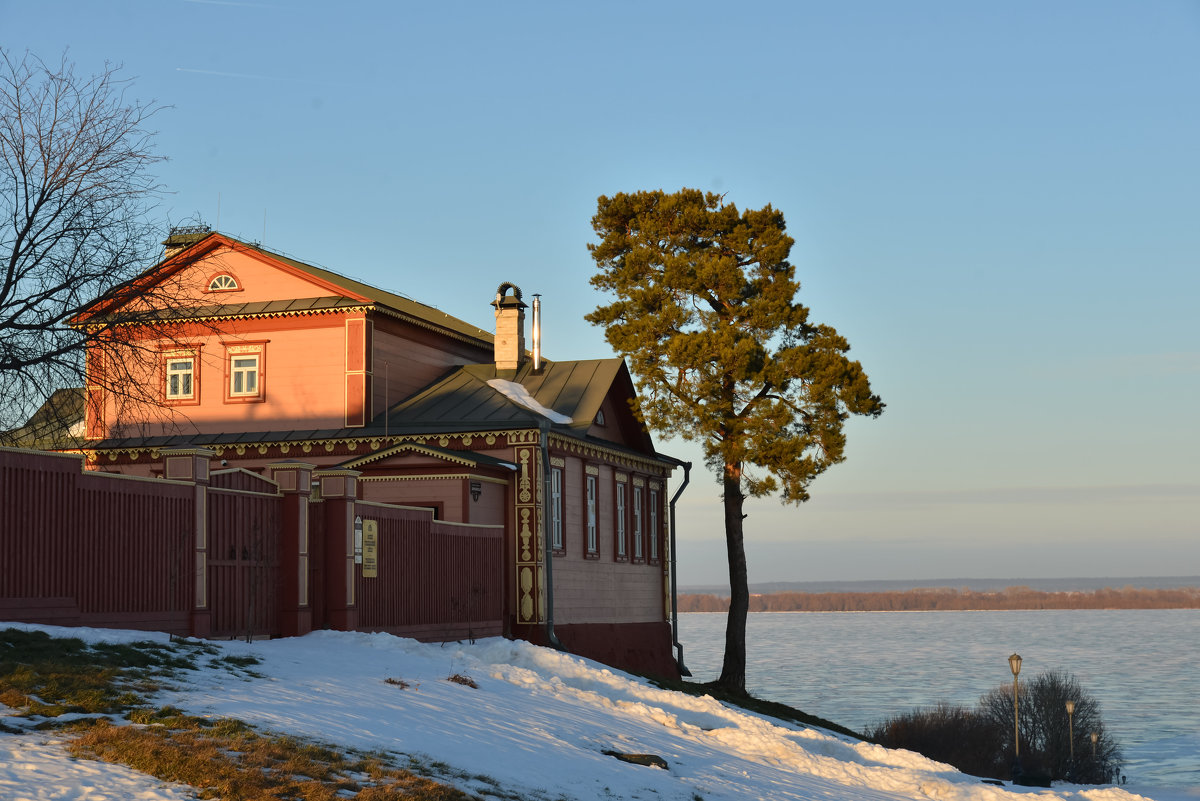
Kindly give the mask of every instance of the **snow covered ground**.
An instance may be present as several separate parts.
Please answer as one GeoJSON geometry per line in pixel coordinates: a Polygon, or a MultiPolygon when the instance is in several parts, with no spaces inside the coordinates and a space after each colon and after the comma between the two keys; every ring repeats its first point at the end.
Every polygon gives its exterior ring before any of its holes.
{"type": "MultiPolygon", "coordinates": [[[[217,643],[227,656],[253,655],[262,661],[251,669],[263,678],[206,668],[185,674],[185,682],[154,699],[194,714],[235,717],[270,731],[310,737],[341,746],[419,755],[464,772],[459,787],[483,795],[493,783],[530,799],[661,799],[665,801],[721,801],[725,799],[835,800],[932,799],[939,801],[998,801],[1020,797],[1042,801],[1129,801],[1143,797],[1115,788],[1056,787],[1052,790],[991,786],[910,752],[892,751],[810,728],[780,723],[727,707],[711,699],[672,693],[584,659],[519,642],[491,638],[472,644],[425,644],[381,634],[316,632],[304,637],[268,641],[217,643]],[[661,755],[670,769],[624,763],[602,753],[606,750],[661,755]],[[455,673],[472,678],[478,689],[446,680],[455,673]]],[[[194,797],[187,788],[162,783],[118,766],[72,759],[45,733],[0,736],[0,799],[7,801],[138,799],[168,801],[194,797]]],[[[68,629],[7,623],[3,625],[110,643],[166,639],[166,635],[90,629],[68,629]]],[[[1181,801],[1188,796],[1160,797],[1155,801],[1181,801]]]]}

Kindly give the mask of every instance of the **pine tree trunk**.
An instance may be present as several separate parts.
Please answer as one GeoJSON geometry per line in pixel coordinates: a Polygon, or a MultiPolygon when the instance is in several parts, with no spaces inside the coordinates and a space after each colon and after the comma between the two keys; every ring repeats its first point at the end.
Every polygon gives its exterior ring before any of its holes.
{"type": "Polygon", "coordinates": [[[741,488],[741,464],[726,464],[723,482],[723,495],[729,576],[731,594],[726,629],[726,639],[722,671],[715,685],[731,693],[745,695],[746,673],[746,627],[749,602],[748,577],[743,536],[743,506],[744,498],[741,488]]]}

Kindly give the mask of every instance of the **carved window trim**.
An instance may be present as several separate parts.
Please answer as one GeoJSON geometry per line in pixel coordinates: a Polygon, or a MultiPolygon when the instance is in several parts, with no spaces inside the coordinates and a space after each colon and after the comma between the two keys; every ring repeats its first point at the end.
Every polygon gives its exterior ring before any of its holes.
{"type": "Polygon", "coordinates": [[[599,471],[595,466],[589,465],[585,467],[584,484],[584,500],[583,517],[584,555],[585,559],[600,560],[599,542],[599,471]]]}
{"type": "Polygon", "coordinates": [[[163,404],[171,406],[194,405],[200,404],[200,362],[198,349],[166,351],[160,355],[163,376],[162,391],[163,404]]]}

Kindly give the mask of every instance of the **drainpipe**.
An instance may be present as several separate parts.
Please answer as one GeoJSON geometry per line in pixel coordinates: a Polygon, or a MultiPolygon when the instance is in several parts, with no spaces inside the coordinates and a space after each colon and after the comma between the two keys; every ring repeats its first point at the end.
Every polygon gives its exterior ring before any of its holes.
{"type": "Polygon", "coordinates": [[[677,653],[676,661],[680,675],[690,677],[691,673],[685,666],[683,658],[683,647],[678,638],[677,564],[676,531],[676,503],[689,483],[692,463],[672,459],[677,465],[684,468],[684,479],[682,483],[674,494],[669,504],[670,510],[670,540],[671,556],[670,563],[671,569],[670,584],[672,608],[672,641],[677,653]]]}
{"type": "Polygon", "coordinates": [[[554,648],[561,651],[567,650],[557,637],[554,631],[553,576],[553,548],[549,509],[549,505],[552,487],[548,440],[549,440],[550,421],[543,418],[539,423],[540,444],[542,468],[542,492],[541,515],[543,534],[543,549],[545,568],[546,635],[548,643],[554,648]]]}

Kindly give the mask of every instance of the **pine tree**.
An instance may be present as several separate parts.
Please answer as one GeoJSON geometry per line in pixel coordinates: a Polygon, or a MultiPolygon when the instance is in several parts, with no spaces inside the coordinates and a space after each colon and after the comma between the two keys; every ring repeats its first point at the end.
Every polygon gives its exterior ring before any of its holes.
{"type": "Polygon", "coordinates": [[[685,188],[671,195],[660,190],[601,197],[592,224],[601,241],[588,247],[598,268],[590,283],[616,298],[587,315],[589,322],[605,328],[607,342],[629,362],[640,392],[639,418],[659,433],[702,442],[706,462],[721,478],[731,594],[722,673],[715,683],[730,692],[745,694],[745,634],[749,597],[743,532],[744,498],[779,493],[784,502],[805,502],[810,480],[845,458],[843,424],[850,414],[878,416],[884,407],[859,363],[846,357],[850,344],[831,327],[809,322],[809,310],[795,300],[800,287],[788,258],[794,240],[786,234],[783,214],[769,206],[741,212],[720,195],[685,188]]]}

